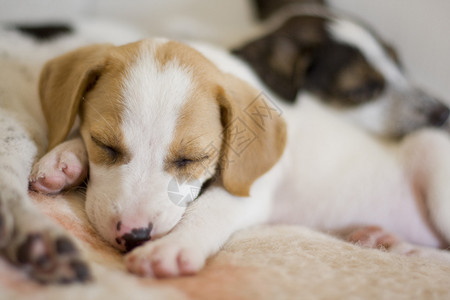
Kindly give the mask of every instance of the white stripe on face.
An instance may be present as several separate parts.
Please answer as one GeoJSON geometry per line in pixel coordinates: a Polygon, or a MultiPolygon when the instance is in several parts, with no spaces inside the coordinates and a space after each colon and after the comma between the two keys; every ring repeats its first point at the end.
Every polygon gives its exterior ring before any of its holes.
{"type": "Polygon", "coordinates": [[[180,110],[190,95],[192,86],[190,70],[185,69],[175,60],[160,62],[154,56],[160,43],[144,42],[137,60],[127,73],[122,96],[126,99],[122,127],[126,144],[134,161],[139,161],[139,165],[146,168],[156,168],[162,172],[164,159],[169,145],[172,140],[177,120],[180,114],[180,110]]]}
{"type": "Polygon", "coordinates": [[[157,236],[165,233],[173,227],[179,220],[185,208],[178,206],[171,202],[168,195],[168,184],[173,177],[164,170],[165,156],[172,141],[180,112],[191,94],[193,87],[191,72],[180,64],[176,57],[162,61],[157,55],[158,46],[165,45],[165,41],[156,41],[143,41],[137,50],[136,60],[127,68],[121,88],[123,100],[119,108],[122,112],[120,127],[123,139],[123,144],[129,156],[129,160],[123,164],[108,166],[92,165],[91,174],[96,183],[88,189],[89,214],[95,226],[105,238],[114,244],[114,222],[122,221],[125,225],[130,221],[135,222],[137,227],[142,227],[150,222],[154,224],[152,236],[157,236]]]}

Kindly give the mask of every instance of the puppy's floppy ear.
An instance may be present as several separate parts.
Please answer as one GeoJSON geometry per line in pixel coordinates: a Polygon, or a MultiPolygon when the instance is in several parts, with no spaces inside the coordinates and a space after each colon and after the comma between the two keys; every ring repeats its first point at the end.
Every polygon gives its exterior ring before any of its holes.
{"type": "Polygon", "coordinates": [[[224,128],[223,137],[223,144],[221,152],[221,174],[224,187],[233,195],[242,196],[249,196],[251,186],[255,180],[272,168],[282,155],[286,142],[286,125],[281,116],[281,110],[272,103],[266,96],[243,81],[231,75],[225,75],[224,83],[219,89],[218,100],[221,111],[222,124],[224,128]]]}
{"type": "Polygon", "coordinates": [[[73,124],[79,108],[80,102],[84,95],[93,85],[100,75],[105,63],[107,51],[114,46],[105,44],[89,46],[70,52],[47,62],[42,71],[39,84],[39,92],[41,103],[45,117],[47,121],[49,132],[49,141],[48,150],[50,150],[66,138],[73,124]]]}

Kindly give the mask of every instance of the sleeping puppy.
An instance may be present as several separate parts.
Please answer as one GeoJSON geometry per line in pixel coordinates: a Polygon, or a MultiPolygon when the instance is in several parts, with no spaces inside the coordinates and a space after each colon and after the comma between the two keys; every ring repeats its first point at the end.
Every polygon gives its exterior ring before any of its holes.
{"type": "MultiPolygon", "coordinates": [[[[89,266],[84,262],[71,237],[37,210],[28,195],[28,180],[34,160],[44,154],[47,147],[47,128],[37,92],[37,84],[43,64],[52,57],[97,40],[117,40],[124,43],[127,38],[119,37],[128,34],[130,39],[136,39],[137,35],[116,25],[84,22],[71,25],[64,24],[13,26],[1,26],[0,31],[0,199],[0,250],[3,257],[20,267],[33,278],[41,282],[50,283],[84,282],[90,278],[89,266]]],[[[75,179],[67,184],[78,185],[87,174],[75,174],[84,170],[62,169],[75,179]]]]}
{"type": "Polygon", "coordinates": [[[448,107],[435,98],[418,89],[408,79],[401,68],[398,57],[394,49],[359,22],[355,22],[327,8],[322,1],[294,0],[279,1],[265,0],[256,0],[257,8],[261,18],[271,18],[262,25],[259,33],[249,41],[235,49],[234,53],[251,65],[264,83],[279,97],[289,102],[296,102],[299,91],[307,91],[315,95],[322,102],[334,108],[337,113],[376,134],[391,137],[398,137],[424,126],[442,127],[449,131],[450,127],[448,107]]]}
{"type": "MultiPolygon", "coordinates": [[[[237,230],[265,222],[277,222],[301,224],[325,231],[344,231],[369,225],[377,225],[409,242],[434,247],[446,246],[450,240],[450,189],[447,183],[450,173],[450,141],[448,135],[436,130],[421,130],[407,136],[400,142],[389,142],[376,138],[342,119],[334,110],[318,101],[314,94],[302,93],[297,104],[287,105],[272,94],[247,65],[227,52],[207,45],[193,43],[188,44],[162,39],[149,39],[117,47],[105,43],[82,48],[51,60],[44,67],[40,81],[40,96],[49,127],[49,152],[35,165],[31,179],[34,189],[52,194],[69,187],[64,169],[90,170],[86,198],[86,211],[89,219],[101,236],[117,249],[129,252],[124,259],[130,272],[145,276],[169,277],[196,273],[203,267],[207,258],[217,252],[226,240],[237,230]],[[81,121],[79,137],[65,141],[78,115],[81,121]],[[78,157],[72,161],[64,157],[78,157]]],[[[399,243],[373,226],[351,235],[352,242],[374,231],[376,245],[391,241],[390,247],[399,243]]],[[[393,247],[404,253],[410,251],[421,252],[417,248],[393,247]]],[[[336,30],[353,24],[340,20],[336,30]]]]}

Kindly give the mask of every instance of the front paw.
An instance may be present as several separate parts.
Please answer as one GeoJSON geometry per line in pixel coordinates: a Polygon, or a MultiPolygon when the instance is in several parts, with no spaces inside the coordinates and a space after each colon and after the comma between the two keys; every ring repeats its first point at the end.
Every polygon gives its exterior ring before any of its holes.
{"type": "Polygon", "coordinates": [[[135,249],[125,257],[125,262],[129,271],[141,276],[151,276],[161,278],[195,274],[204,266],[207,256],[196,246],[191,243],[184,243],[168,236],[156,241],[151,241],[135,249]]]}
{"type": "Polygon", "coordinates": [[[13,263],[24,269],[29,274],[31,278],[43,283],[58,283],[81,282],[88,281],[91,277],[89,267],[83,260],[80,252],[77,248],[74,242],[65,232],[41,215],[28,211],[22,211],[23,218],[12,218],[10,223],[11,227],[7,228],[10,232],[7,240],[0,239],[1,250],[4,255],[13,263]]]}
{"type": "Polygon", "coordinates": [[[17,263],[28,271],[31,277],[42,283],[60,283],[83,282],[90,280],[90,271],[88,266],[80,257],[78,250],[72,241],[65,235],[53,236],[47,232],[36,232],[28,234],[23,242],[15,249],[16,255],[17,263]]]}
{"type": "Polygon", "coordinates": [[[32,278],[42,283],[58,283],[85,282],[91,279],[89,266],[84,260],[74,241],[64,230],[38,211],[35,206],[31,205],[31,200],[12,189],[5,188],[0,190],[0,255],[19,267],[32,278]]]}
{"type": "Polygon", "coordinates": [[[58,146],[44,156],[34,165],[29,179],[30,183],[30,188],[35,191],[47,194],[55,194],[69,188],[77,186],[83,182],[87,175],[88,165],[87,156],[83,145],[80,145],[81,141],[69,141],[58,146]]]}

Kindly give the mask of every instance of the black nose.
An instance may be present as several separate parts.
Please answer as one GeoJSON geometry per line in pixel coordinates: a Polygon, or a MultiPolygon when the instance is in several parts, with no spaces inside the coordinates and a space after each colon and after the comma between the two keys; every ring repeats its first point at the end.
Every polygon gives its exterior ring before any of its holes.
{"type": "Polygon", "coordinates": [[[153,226],[151,222],[148,227],[143,228],[131,229],[133,230],[129,233],[124,234],[121,238],[125,243],[125,246],[127,253],[136,247],[141,245],[147,241],[151,240],[151,234],[150,236],[153,226]]]}
{"type": "Polygon", "coordinates": [[[440,105],[433,109],[429,115],[428,118],[429,123],[434,126],[439,127],[445,124],[445,123],[448,119],[450,114],[450,110],[447,106],[440,104],[440,105]]]}

